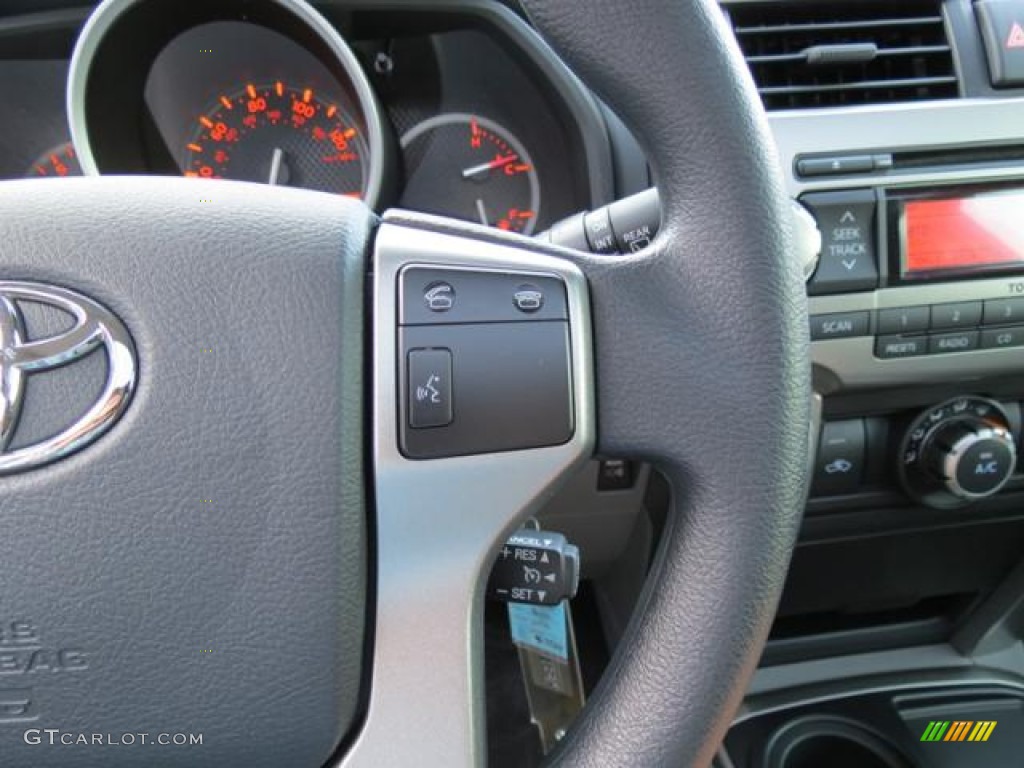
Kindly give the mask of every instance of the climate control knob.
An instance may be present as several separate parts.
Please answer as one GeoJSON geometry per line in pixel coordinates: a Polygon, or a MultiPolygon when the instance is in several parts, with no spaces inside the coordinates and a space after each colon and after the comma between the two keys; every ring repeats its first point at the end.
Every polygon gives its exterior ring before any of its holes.
{"type": "Polygon", "coordinates": [[[998,492],[1012,476],[1016,462],[1015,440],[1010,427],[1009,417],[998,403],[983,398],[965,397],[948,401],[925,412],[910,425],[901,447],[901,477],[907,492],[930,507],[953,508],[988,497],[998,492]]]}
{"type": "Polygon", "coordinates": [[[967,500],[975,500],[987,497],[997,492],[1011,477],[1015,463],[1015,450],[1013,438],[1005,428],[974,420],[954,423],[940,430],[932,439],[928,448],[927,460],[933,472],[942,479],[948,491],[959,498],[967,500]]]}

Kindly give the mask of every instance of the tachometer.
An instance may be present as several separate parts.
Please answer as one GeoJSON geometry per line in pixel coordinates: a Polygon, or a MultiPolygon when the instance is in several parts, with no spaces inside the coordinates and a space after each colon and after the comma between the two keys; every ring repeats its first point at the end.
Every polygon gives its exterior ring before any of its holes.
{"type": "Polygon", "coordinates": [[[401,138],[407,173],[407,182],[400,204],[409,209],[446,215],[525,234],[531,234],[536,225],[540,203],[540,186],[537,171],[525,147],[512,133],[492,120],[470,114],[450,113],[430,118],[414,127],[401,138]]]}
{"type": "Polygon", "coordinates": [[[369,151],[352,118],[337,102],[319,97],[312,88],[299,88],[278,81],[264,84],[247,84],[237,92],[221,95],[209,110],[198,117],[196,130],[185,149],[183,168],[186,176],[231,179],[292,186],[359,197],[366,192],[369,151]]]}

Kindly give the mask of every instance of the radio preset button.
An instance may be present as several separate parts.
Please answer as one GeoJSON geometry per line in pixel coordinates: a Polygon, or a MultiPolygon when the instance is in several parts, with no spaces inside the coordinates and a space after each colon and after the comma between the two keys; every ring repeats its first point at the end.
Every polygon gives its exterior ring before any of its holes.
{"type": "Polygon", "coordinates": [[[982,311],[982,301],[962,302],[936,305],[932,307],[931,316],[931,328],[938,330],[942,329],[969,328],[977,327],[981,323],[982,311]]]}
{"type": "Polygon", "coordinates": [[[1024,328],[1020,327],[1010,328],[990,329],[982,331],[981,338],[981,349],[997,349],[1024,346],[1024,328]]]}
{"type": "Polygon", "coordinates": [[[926,306],[915,307],[880,310],[878,314],[878,332],[882,334],[897,334],[927,331],[930,317],[930,308],[926,306]]]}
{"type": "Polygon", "coordinates": [[[927,353],[928,337],[879,336],[876,340],[876,345],[875,356],[882,359],[896,359],[920,356],[927,353]]]}
{"type": "Polygon", "coordinates": [[[811,340],[819,340],[837,339],[864,336],[869,334],[870,317],[867,311],[840,313],[811,316],[811,340]]]}
{"type": "Polygon", "coordinates": [[[934,334],[929,337],[928,350],[930,354],[941,354],[970,351],[978,349],[979,343],[979,334],[976,330],[958,333],[934,334]]]}
{"type": "Polygon", "coordinates": [[[813,212],[822,236],[822,246],[818,268],[808,286],[808,292],[812,295],[830,294],[875,289],[879,279],[876,256],[875,237],[876,198],[873,190],[851,191],[817,193],[804,196],[799,200],[813,212]]]}
{"type": "Polygon", "coordinates": [[[1004,299],[988,300],[984,302],[984,325],[993,325],[1014,323],[1024,321],[1024,298],[1015,298],[1013,299],[1004,299]]]}

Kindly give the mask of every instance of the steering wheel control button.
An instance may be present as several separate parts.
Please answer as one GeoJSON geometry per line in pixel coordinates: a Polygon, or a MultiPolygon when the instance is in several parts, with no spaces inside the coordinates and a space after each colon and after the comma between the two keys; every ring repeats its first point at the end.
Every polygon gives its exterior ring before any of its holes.
{"type": "Polygon", "coordinates": [[[543,308],[544,302],[544,295],[542,290],[538,286],[531,284],[524,284],[519,286],[513,295],[513,302],[517,310],[526,314],[533,314],[538,312],[543,308]]]}
{"type": "Polygon", "coordinates": [[[928,350],[928,337],[905,337],[896,335],[894,336],[880,336],[876,339],[875,356],[881,359],[899,359],[920,356],[926,354],[928,350]]]}
{"type": "Polygon", "coordinates": [[[930,318],[930,308],[926,306],[904,308],[886,309],[878,312],[878,334],[904,334],[927,331],[929,326],[930,318]]]}
{"type": "Polygon", "coordinates": [[[980,325],[982,317],[982,302],[962,302],[936,305],[932,307],[931,316],[931,329],[936,330],[964,328],[973,328],[980,325]]]}
{"type": "Polygon", "coordinates": [[[822,247],[817,270],[808,285],[810,295],[841,293],[874,289],[878,287],[879,275],[877,264],[875,226],[876,196],[873,190],[816,193],[802,196],[799,200],[813,213],[822,236],[822,247]]]}
{"type": "Polygon", "coordinates": [[[986,50],[991,84],[995,87],[1015,87],[1024,86],[1024,3],[1019,0],[977,0],[974,5],[986,50]]]}
{"type": "MultiPolygon", "coordinates": [[[[407,371],[401,375],[408,390],[403,400],[409,415],[402,420],[401,447],[403,454],[415,460],[492,453],[565,444],[574,434],[569,345],[569,323],[561,321],[541,322],[503,322],[403,327],[398,333],[407,371]],[[444,380],[432,384],[441,391],[441,403],[435,403],[428,384],[431,375],[443,375],[443,359],[427,358],[429,364],[419,365],[419,355],[439,349],[450,351],[450,387],[458,396],[458,409],[451,411],[451,395],[443,390],[444,380]],[[423,387],[426,404],[418,397],[423,387]]],[[[507,292],[501,297],[502,311],[514,312],[520,319],[535,317],[547,311],[548,302],[531,316],[517,311],[507,292]]],[[[460,302],[466,291],[459,285],[460,302]]]]}
{"type": "Polygon", "coordinates": [[[1012,428],[1020,421],[997,402],[983,398],[966,396],[946,401],[920,414],[907,428],[898,453],[900,477],[903,486],[912,497],[931,507],[942,509],[956,508],[993,495],[1002,489],[1013,473],[1016,465],[1016,442],[1012,428]]]}
{"type": "Polygon", "coordinates": [[[428,285],[423,295],[424,302],[428,310],[435,313],[441,313],[450,311],[454,307],[456,295],[455,290],[448,282],[438,281],[428,285]]]}
{"type": "Polygon", "coordinates": [[[488,583],[487,596],[493,600],[541,605],[556,605],[562,601],[574,597],[578,589],[580,574],[580,558],[578,548],[568,542],[565,536],[555,532],[524,529],[511,536],[499,552],[488,583]]]}
{"type": "Polygon", "coordinates": [[[866,336],[869,335],[870,323],[870,314],[867,310],[858,312],[840,313],[811,316],[811,339],[815,341],[866,336]]]}
{"type": "Polygon", "coordinates": [[[421,325],[516,322],[539,320],[568,320],[568,310],[564,284],[555,276],[422,267],[409,267],[401,273],[400,291],[401,325],[421,325]]]}
{"type": "Polygon", "coordinates": [[[864,421],[860,419],[825,423],[821,435],[813,483],[813,494],[818,495],[840,495],[854,493],[860,488],[865,471],[866,453],[866,433],[864,421]]]}
{"type": "Polygon", "coordinates": [[[604,207],[584,215],[584,227],[587,239],[591,252],[604,255],[618,253],[617,240],[612,225],[608,207],[604,207]]]}
{"type": "Polygon", "coordinates": [[[445,427],[453,422],[452,358],[450,350],[444,349],[412,349],[408,355],[408,381],[409,425],[415,429],[445,427]]]}

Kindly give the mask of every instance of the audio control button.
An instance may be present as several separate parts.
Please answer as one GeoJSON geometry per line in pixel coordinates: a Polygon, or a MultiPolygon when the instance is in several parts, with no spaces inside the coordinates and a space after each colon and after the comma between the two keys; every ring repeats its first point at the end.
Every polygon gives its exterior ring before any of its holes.
{"type": "Polygon", "coordinates": [[[982,302],[962,302],[936,305],[932,307],[931,316],[931,329],[936,330],[962,328],[972,328],[980,325],[982,314],[982,302]]]}
{"type": "Polygon", "coordinates": [[[984,325],[995,325],[1015,323],[1024,321],[1024,298],[1017,298],[1013,299],[1004,299],[988,300],[984,302],[984,325]]]}
{"type": "Polygon", "coordinates": [[[880,310],[878,314],[878,332],[882,334],[900,334],[927,331],[930,318],[930,308],[926,306],[912,307],[880,310]]]}
{"type": "Polygon", "coordinates": [[[874,289],[878,286],[879,276],[876,257],[875,230],[876,199],[874,190],[856,190],[852,191],[817,193],[802,196],[799,201],[812,210],[822,237],[820,259],[816,272],[807,287],[811,295],[831,294],[874,289]]]}
{"type": "Polygon", "coordinates": [[[981,347],[984,349],[998,349],[1024,346],[1024,327],[1015,327],[1013,328],[1002,328],[983,330],[981,336],[981,347]]]}
{"type": "Polygon", "coordinates": [[[867,336],[869,332],[870,319],[868,311],[839,313],[820,315],[812,315],[810,319],[811,327],[811,340],[821,340],[838,339],[863,336],[867,336]]]}
{"type": "Polygon", "coordinates": [[[975,330],[958,333],[934,334],[929,337],[928,348],[929,354],[942,354],[971,351],[978,349],[979,343],[979,333],[975,330]]]}
{"type": "Polygon", "coordinates": [[[928,341],[927,337],[879,336],[876,341],[875,356],[881,359],[898,359],[919,356],[927,354],[928,341]]]}

